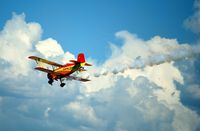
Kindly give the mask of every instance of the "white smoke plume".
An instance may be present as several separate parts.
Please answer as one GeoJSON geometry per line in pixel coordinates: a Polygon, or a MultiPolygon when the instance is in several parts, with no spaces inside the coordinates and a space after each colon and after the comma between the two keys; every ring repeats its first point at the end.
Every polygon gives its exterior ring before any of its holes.
{"type": "MultiPolygon", "coordinates": [[[[162,64],[167,62],[180,61],[178,60],[188,59],[192,57],[196,57],[196,56],[200,55],[200,45],[191,46],[188,44],[178,44],[178,42],[174,39],[168,39],[157,36],[148,41],[144,41],[136,37],[131,38],[131,36],[128,37],[129,41],[130,41],[129,45],[133,44],[131,45],[134,47],[128,46],[130,47],[122,47],[122,49],[117,48],[119,47],[114,47],[115,50],[118,50],[118,54],[111,57],[117,60],[115,60],[116,64],[111,66],[111,65],[107,63],[104,64],[102,69],[99,70],[101,71],[96,71],[93,75],[94,77],[98,77],[102,75],[106,75],[109,73],[117,74],[118,73],[123,73],[125,70],[130,69],[143,69],[148,66],[152,66],[162,64]],[[141,54],[141,56],[137,51],[135,55],[134,52],[132,54],[128,54],[126,53],[126,49],[131,50],[127,48],[134,48],[133,50],[136,50],[135,49],[134,46],[139,47],[138,43],[140,43],[140,46],[145,47],[142,49],[143,48],[139,49],[143,52],[145,51],[145,54],[141,54]],[[120,54],[121,54],[120,57],[116,55],[120,54]],[[136,39],[138,40],[133,40],[136,39]]],[[[125,35],[132,35],[125,31],[117,32],[117,36],[122,37],[120,38],[126,39],[125,35]]]]}

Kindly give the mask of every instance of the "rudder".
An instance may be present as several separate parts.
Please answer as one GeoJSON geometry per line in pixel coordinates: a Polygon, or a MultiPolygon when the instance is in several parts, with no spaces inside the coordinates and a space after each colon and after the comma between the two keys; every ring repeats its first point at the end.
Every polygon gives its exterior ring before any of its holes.
{"type": "Polygon", "coordinates": [[[85,58],[84,53],[79,53],[77,59],[77,61],[81,63],[85,63],[85,58]]]}

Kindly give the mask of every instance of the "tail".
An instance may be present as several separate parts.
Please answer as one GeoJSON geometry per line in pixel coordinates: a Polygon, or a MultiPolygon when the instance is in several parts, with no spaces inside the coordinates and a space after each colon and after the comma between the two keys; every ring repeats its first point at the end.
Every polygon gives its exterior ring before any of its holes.
{"type": "Polygon", "coordinates": [[[81,63],[85,63],[85,58],[83,53],[79,53],[77,59],[77,61],[81,63]]]}
{"type": "Polygon", "coordinates": [[[77,59],[77,61],[73,60],[69,60],[72,62],[77,63],[77,62],[82,64],[84,66],[93,66],[90,64],[86,63],[84,53],[79,53],[77,59]]]}

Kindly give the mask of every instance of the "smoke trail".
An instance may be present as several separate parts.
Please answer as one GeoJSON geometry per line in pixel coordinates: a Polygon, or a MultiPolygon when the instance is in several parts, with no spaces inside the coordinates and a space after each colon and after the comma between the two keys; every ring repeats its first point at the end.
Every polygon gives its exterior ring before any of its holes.
{"type": "Polygon", "coordinates": [[[166,62],[177,61],[179,60],[191,58],[196,56],[200,55],[200,44],[199,44],[195,46],[184,45],[180,46],[177,48],[162,54],[161,53],[153,54],[150,56],[143,58],[140,56],[136,57],[133,62],[129,65],[123,65],[125,64],[119,65],[116,67],[111,68],[113,69],[104,68],[99,72],[94,73],[93,75],[94,77],[98,77],[102,75],[106,75],[109,73],[111,73],[116,74],[121,72],[122,74],[125,70],[130,69],[142,69],[146,67],[147,66],[152,66],[161,64],[166,62]]]}

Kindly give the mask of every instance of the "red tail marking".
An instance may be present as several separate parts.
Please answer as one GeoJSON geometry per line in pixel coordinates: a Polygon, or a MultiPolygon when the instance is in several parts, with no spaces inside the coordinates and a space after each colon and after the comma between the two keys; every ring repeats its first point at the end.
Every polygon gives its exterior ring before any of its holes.
{"type": "Polygon", "coordinates": [[[81,63],[84,63],[85,62],[85,58],[83,53],[79,53],[81,54],[78,54],[77,61],[81,63]]]}

